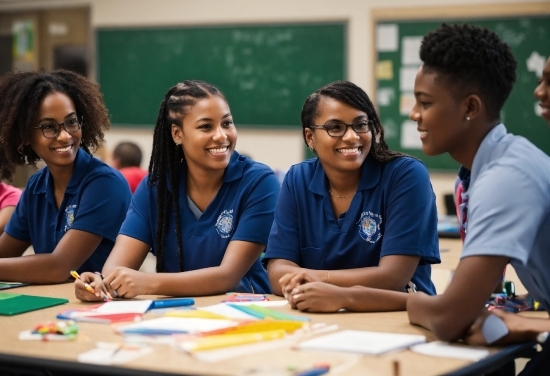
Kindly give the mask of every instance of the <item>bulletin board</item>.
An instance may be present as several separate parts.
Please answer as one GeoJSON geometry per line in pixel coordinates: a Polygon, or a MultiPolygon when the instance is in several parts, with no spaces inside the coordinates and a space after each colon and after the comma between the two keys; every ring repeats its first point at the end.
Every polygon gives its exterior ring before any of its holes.
{"type": "Polygon", "coordinates": [[[401,10],[397,12],[382,11],[375,12],[375,55],[374,69],[376,101],[382,123],[385,129],[385,137],[391,149],[402,151],[422,159],[430,170],[457,171],[459,165],[448,154],[432,157],[425,156],[421,150],[421,143],[417,130],[417,124],[408,118],[411,109],[415,102],[413,92],[416,73],[421,64],[418,51],[422,37],[428,32],[437,28],[444,22],[451,24],[458,23],[467,23],[488,28],[500,36],[511,48],[518,62],[516,83],[501,113],[501,118],[509,132],[526,137],[546,153],[550,155],[550,130],[540,116],[540,108],[533,94],[546,60],[550,54],[550,3],[525,3],[517,5],[510,4],[475,7],[456,7],[401,10]]]}

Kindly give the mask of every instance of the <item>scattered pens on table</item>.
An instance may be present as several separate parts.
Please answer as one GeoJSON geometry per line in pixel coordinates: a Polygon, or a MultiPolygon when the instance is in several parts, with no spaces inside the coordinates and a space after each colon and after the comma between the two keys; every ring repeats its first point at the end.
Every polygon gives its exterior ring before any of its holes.
{"type": "Polygon", "coordinates": [[[241,293],[227,293],[227,298],[221,301],[224,302],[241,302],[262,301],[268,301],[269,299],[266,294],[261,294],[241,293]]]}
{"type": "MultiPolygon", "coordinates": [[[[94,288],[87,283],[85,282],[84,284],[87,291],[93,294],[95,294],[95,292],[94,288]]],[[[81,281],[80,275],[74,270],[70,272],[71,276],[72,276],[76,279],[80,279],[81,281]]],[[[108,296],[104,293],[103,294],[102,298],[104,302],[105,301],[109,301],[110,300],[108,296]]]]}

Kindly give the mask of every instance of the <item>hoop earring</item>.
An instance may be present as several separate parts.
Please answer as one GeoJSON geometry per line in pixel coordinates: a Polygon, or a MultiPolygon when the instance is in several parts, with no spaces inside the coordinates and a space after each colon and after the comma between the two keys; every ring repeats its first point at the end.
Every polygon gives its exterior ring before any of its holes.
{"type": "Polygon", "coordinates": [[[18,153],[21,155],[23,155],[23,151],[24,147],[23,145],[19,145],[17,148],[18,153]]]}

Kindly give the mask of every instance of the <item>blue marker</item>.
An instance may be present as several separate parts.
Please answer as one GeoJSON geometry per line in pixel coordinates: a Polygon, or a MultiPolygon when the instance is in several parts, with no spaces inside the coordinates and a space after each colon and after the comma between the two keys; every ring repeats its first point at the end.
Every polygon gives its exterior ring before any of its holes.
{"type": "Polygon", "coordinates": [[[166,308],[177,307],[194,305],[195,303],[194,299],[190,298],[177,298],[175,299],[164,299],[154,300],[151,305],[149,309],[166,308]]]}
{"type": "Polygon", "coordinates": [[[329,372],[330,368],[331,367],[325,366],[321,367],[316,367],[296,373],[295,376],[317,376],[322,375],[329,372]]]}

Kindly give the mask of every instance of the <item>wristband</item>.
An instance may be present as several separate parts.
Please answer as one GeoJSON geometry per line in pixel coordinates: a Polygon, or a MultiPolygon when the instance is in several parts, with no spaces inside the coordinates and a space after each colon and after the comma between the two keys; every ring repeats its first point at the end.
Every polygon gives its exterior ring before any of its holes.
{"type": "Polygon", "coordinates": [[[507,335],[509,331],[502,319],[494,315],[490,314],[485,320],[482,325],[482,334],[487,344],[491,344],[502,338],[507,335]]]}
{"type": "Polygon", "coordinates": [[[102,276],[101,272],[96,271],[96,272],[93,273],[101,277],[102,281],[104,279],[103,274],[102,276]]]}

